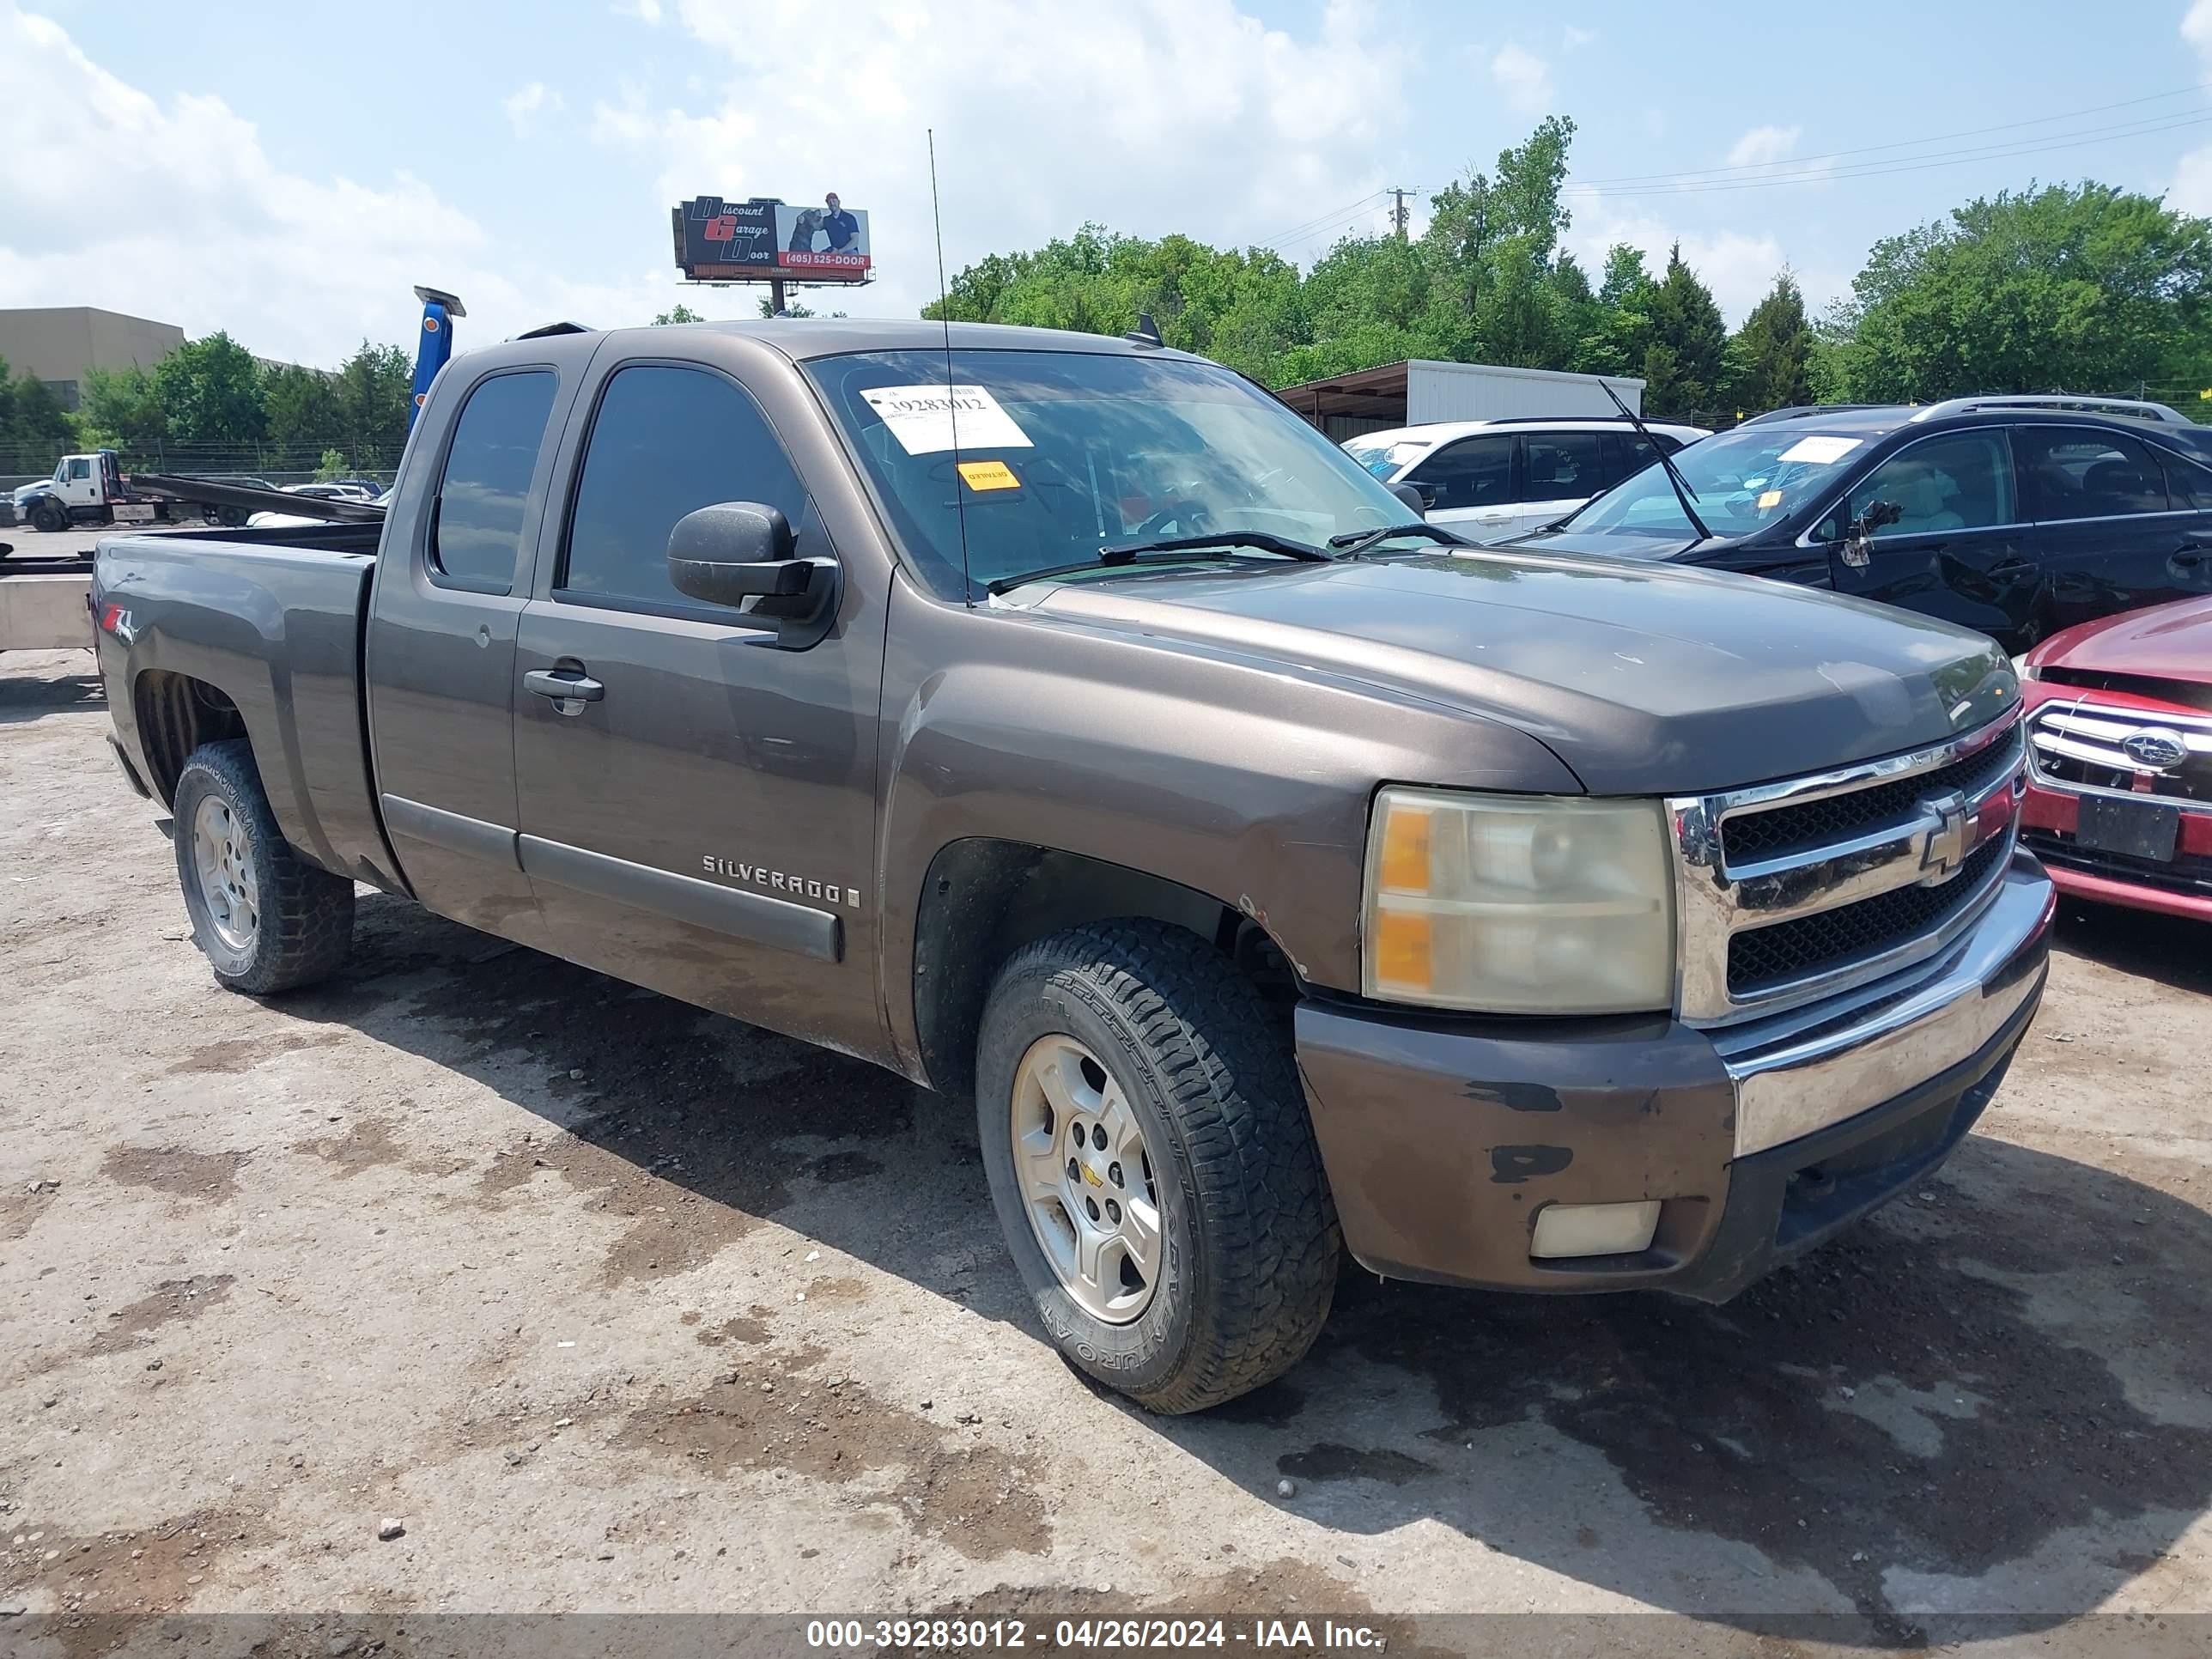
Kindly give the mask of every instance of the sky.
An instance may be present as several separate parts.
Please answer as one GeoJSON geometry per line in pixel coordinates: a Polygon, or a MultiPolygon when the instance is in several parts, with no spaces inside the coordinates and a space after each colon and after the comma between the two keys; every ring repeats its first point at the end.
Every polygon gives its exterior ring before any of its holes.
{"type": "Polygon", "coordinates": [[[1087,220],[1146,237],[1179,231],[1218,245],[1267,244],[1308,266],[1340,235],[1387,225],[1389,187],[1409,186],[1416,230],[1429,192],[1493,161],[1547,113],[1575,119],[1567,244],[1595,271],[1612,242],[1682,251],[1736,322],[1787,265],[1816,307],[1846,292],[1870,245],[1982,193],[2090,176],[2212,214],[2212,0],[2108,0],[2087,27],[2081,0],[1863,0],[1848,6],[1317,0],[228,0],[215,8],[127,0],[0,0],[0,306],[94,304],[236,337],[261,356],[330,367],[362,340],[411,341],[418,282],[456,291],[468,307],[463,347],[562,319],[604,326],[641,323],[681,300],[712,317],[754,315],[754,289],[684,289],[672,265],[668,208],[700,193],[817,202],[827,190],[869,213],[878,280],[865,289],[801,297],[857,315],[910,316],[937,291],[927,133],[934,129],[947,267],[1066,235],[1087,220]]]}

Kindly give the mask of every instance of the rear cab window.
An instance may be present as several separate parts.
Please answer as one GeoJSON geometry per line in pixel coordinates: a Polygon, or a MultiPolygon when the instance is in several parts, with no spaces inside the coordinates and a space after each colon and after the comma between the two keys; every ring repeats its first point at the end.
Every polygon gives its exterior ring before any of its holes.
{"type": "Polygon", "coordinates": [[[1407,482],[1435,491],[1434,508],[1447,509],[1502,504],[1512,501],[1511,469],[1514,439],[1510,434],[1473,437],[1459,441],[1437,452],[1407,476],[1407,482]]]}
{"type": "Polygon", "coordinates": [[[471,390],[461,411],[445,459],[430,527],[428,555],[433,580],[478,592],[511,592],[521,550],[530,483],[536,470],[558,382],[550,368],[495,373],[471,390]]]}

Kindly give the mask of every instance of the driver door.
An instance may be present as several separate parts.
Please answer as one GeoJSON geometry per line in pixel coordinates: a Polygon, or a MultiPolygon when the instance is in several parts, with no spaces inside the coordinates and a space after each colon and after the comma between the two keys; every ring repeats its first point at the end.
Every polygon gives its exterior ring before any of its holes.
{"type": "Polygon", "coordinates": [[[1977,629],[2015,654],[2032,646],[2045,580],[2033,526],[2022,506],[2007,429],[1992,426],[1939,433],[1893,452],[1848,489],[1844,501],[1823,526],[1833,586],[1839,592],[1893,605],[1977,629]],[[1900,514],[1862,543],[1850,538],[1849,526],[1876,501],[1893,503],[1900,514]]]}

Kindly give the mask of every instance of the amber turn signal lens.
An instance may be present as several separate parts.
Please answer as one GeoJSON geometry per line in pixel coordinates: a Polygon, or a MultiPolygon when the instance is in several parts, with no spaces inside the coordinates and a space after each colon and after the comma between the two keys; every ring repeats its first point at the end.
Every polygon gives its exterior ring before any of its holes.
{"type": "Polygon", "coordinates": [[[1385,821],[1381,861],[1381,883],[1384,890],[1426,894],[1430,890],[1432,812],[1418,808],[1398,806],[1389,811],[1385,821]]]}
{"type": "Polygon", "coordinates": [[[1431,922],[1426,915],[1400,911],[1384,911],[1377,917],[1375,953],[1377,980],[1395,989],[1426,989],[1433,984],[1433,969],[1431,922]]]}

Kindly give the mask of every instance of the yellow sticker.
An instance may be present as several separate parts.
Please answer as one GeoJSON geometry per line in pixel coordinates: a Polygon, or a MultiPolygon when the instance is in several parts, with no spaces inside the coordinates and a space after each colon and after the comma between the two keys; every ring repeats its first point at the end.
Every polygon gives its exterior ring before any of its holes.
{"type": "Polygon", "coordinates": [[[971,489],[978,492],[1020,488],[1020,481],[1006,464],[999,460],[961,462],[957,469],[961,477],[971,489]]]}
{"type": "Polygon", "coordinates": [[[1780,505],[1784,498],[1784,492],[1778,489],[1772,489],[1762,493],[1757,497],[1756,507],[1759,511],[1770,510],[1780,505]]]}

